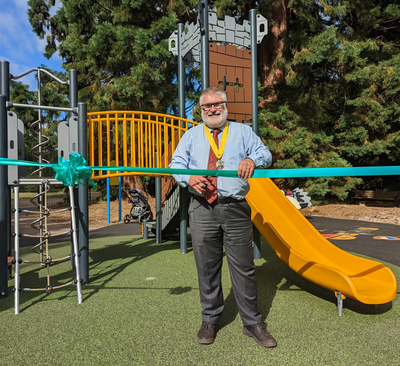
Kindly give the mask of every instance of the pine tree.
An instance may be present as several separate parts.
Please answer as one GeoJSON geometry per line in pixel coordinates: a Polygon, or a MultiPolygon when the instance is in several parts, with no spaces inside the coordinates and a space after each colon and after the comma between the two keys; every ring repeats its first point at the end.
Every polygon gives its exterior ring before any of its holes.
{"type": "MultiPolygon", "coordinates": [[[[382,165],[394,164],[397,158],[399,94],[397,88],[397,72],[399,44],[398,5],[379,1],[334,2],[292,1],[290,5],[290,23],[282,57],[274,61],[285,71],[283,80],[276,79],[264,88],[261,115],[261,133],[275,155],[275,167],[280,168],[382,165]]],[[[322,197],[329,193],[344,199],[352,187],[388,188],[387,179],[379,178],[361,180],[350,178],[330,178],[289,180],[290,185],[304,185],[314,197],[322,197]]]]}
{"type": "Polygon", "coordinates": [[[33,28],[37,35],[43,39],[48,31],[45,56],[49,57],[56,52],[63,58],[65,68],[78,70],[80,98],[88,103],[89,111],[110,110],[141,110],[161,112],[176,108],[177,91],[176,86],[176,59],[168,50],[168,37],[176,29],[177,19],[175,12],[169,11],[169,1],[121,0],[117,1],[109,0],[100,1],[90,0],[80,0],[62,1],[60,7],[54,16],[49,15],[55,0],[30,0],[28,15],[33,28]]]}

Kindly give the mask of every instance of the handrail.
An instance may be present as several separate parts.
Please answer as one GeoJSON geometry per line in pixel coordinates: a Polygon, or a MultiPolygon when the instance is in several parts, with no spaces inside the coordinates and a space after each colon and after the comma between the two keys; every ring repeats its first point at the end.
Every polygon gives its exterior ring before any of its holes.
{"type": "MultiPolygon", "coordinates": [[[[199,123],[183,118],[164,114],[139,111],[106,111],[88,113],[88,166],[110,166],[111,162],[115,160],[115,166],[152,167],[167,167],[174,151],[182,135],[192,126],[199,123]]],[[[142,173],[133,173],[109,171],[94,171],[91,179],[95,180],[125,175],[145,175],[142,173]]]]}

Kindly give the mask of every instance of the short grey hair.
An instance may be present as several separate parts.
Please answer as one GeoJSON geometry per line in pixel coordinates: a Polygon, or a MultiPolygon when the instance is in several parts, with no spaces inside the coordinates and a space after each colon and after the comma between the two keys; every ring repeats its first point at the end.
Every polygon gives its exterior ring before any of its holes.
{"type": "Polygon", "coordinates": [[[223,90],[216,87],[209,87],[201,93],[199,100],[200,107],[202,105],[203,99],[206,95],[220,95],[223,99],[224,102],[227,102],[227,98],[226,94],[223,90]]]}

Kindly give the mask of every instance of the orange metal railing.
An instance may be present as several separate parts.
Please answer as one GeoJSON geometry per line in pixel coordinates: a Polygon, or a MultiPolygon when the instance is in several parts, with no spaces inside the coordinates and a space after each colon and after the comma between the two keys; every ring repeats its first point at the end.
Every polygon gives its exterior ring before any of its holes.
{"type": "MultiPolygon", "coordinates": [[[[172,155],[183,133],[187,131],[189,127],[198,123],[187,119],[163,114],[138,111],[108,111],[88,113],[88,165],[93,166],[110,166],[114,160],[116,166],[146,167],[150,168],[159,167],[168,167],[172,155]]],[[[105,171],[94,171],[91,179],[95,180],[125,175],[146,175],[142,173],[105,171]]]]}

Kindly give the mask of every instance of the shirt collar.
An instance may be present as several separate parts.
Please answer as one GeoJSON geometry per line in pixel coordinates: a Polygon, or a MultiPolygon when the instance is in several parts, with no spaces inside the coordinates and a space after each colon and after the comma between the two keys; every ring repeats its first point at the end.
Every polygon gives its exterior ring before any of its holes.
{"type": "MultiPolygon", "coordinates": [[[[221,132],[224,130],[226,123],[225,123],[220,127],[218,128],[222,131],[221,132]]],[[[210,132],[214,129],[207,126],[207,128],[208,128],[210,132]]],[[[230,123],[229,120],[228,122],[227,120],[229,126],[230,123]]]]}

